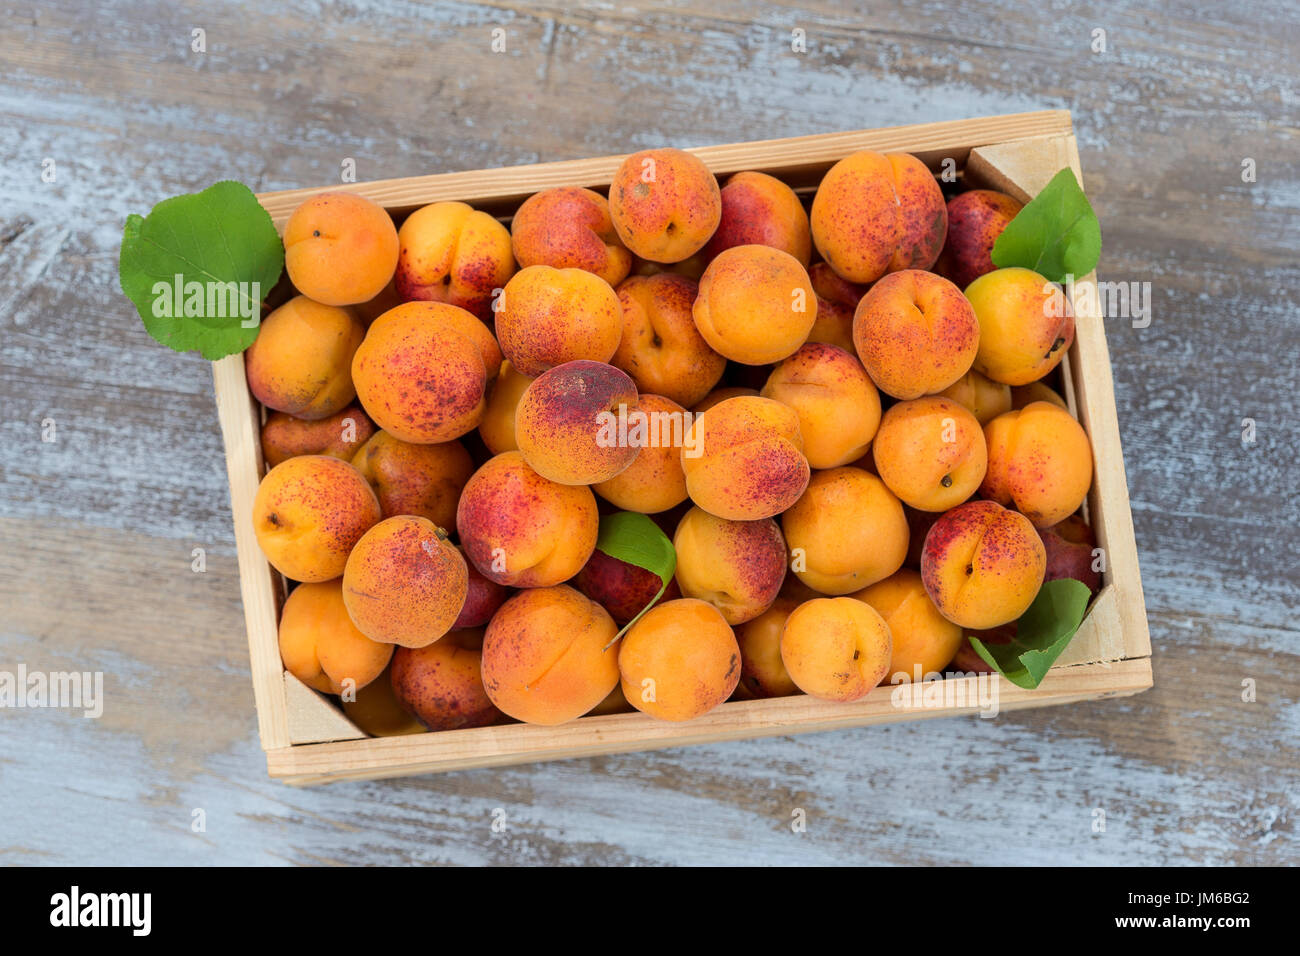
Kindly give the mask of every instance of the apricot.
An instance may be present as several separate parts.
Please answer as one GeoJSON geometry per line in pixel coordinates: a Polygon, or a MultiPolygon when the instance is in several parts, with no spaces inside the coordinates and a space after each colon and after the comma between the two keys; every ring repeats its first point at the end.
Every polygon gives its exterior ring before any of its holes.
{"type": "Polygon", "coordinates": [[[838,275],[827,262],[821,261],[809,266],[809,278],[817,296],[846,309],[851,317],[870,286],[852,282],[838,275]]]}
{"type": "Polygon", "coordinates": [[[303,296],[297,296],[275,310],[263,320],[253,343],[245,352],[245,367],[249,389],[257,400],[267,407],[302,419],[315,420],[326,418],[350,404],[356,396],[351,368],[354,356],[367,332],[359,318],[349,311],[315,302],[303,296]]]}
{"type": "Polygon", "coordinates": [[[864,150],[839,161],[828,171],[817,189],[811,208],[810,223],[814,245],[835,272],[849,282],[870,284],[888,272],[906,269],[928,270],[938,257],[947,233],[947,210],[941,190],[926,166],[911,154],[882,154],[864,150]]]}
{"type": "Polygon", "coordinates": [[[508,597],[508,588],[484,577],[472,563],[467,561],[467,592],[464,605],[452,627],[452,631],[484,627],[508,597]]]}
{"type": "Polygon", "coordinates": [[[397,290],[402,299],[440,302],[459,307],[482,319],[490,317],[493,297],[516,272],[509,231],[493,217],[462,202],[444,201],[424,206],[409,215],[398,232],[400,249],[395,276],[397,290]]]}
{"type": "Polygon", "coordinates": [[[957,382],[970,369],[978,350],[980,329],[969,301],[953,283],[931,273],[906,268],[883,277],[864,295],[855,312],[853,330],[856,352],[870,377],[881,390],[898,399],[908,400],[942,391],[957,382]]]}
{"type": "Polygon", "coordinates": [[[733,630],[715,607],[705,601],[683,598],[655,607],[633,625],[623,639],[618,658],[620,684],[627,701],[642,712],[662,720],[683,721],[702,716],[730,697],[740,679],[741,655],[733,630]]]}
{"type": "Polygon", "coordinates": [[[892,638],[892,653],[887,673],[894,682],[920,681],[930,674],[940,673],[953,658],[963,641],[963,631],[960,627],[942,616],[926,592],[920,574],[904,568],[888,578],[851,595],[875,609],[887,624],[892,638]]]}
{"type": "Polygon", "coordinates": [[[988,471],[979,488],[981,496],[1015,508],[1039,528],[1056,525],[1080,508],[1090,488],[1092,477],[1092,455],[1089,440],[1082,427],[1066,410],[1047,402],[1033,402],[1021,409],[1006,412],[983,427],[988,449],[988,471]]]}
{"type": "Polygon", "coordinates": [[[797,414],[807,462],[814,469],[830,468],[849,463],[865,454],[880,422],[881,410],[879,395],[868,373],[853,355],[833,345],[814,343],[805,345],[773,370],[760,394],[792,408],[797,414]]]}
{"type": "Polygon", "coordinates": [[[964,628],[991,629],[1018,619],[1035,599],[1045,575],[1045,549],[1034,527],[1025,516],[990,501],[978,500],[962,504],[944,514],[932,527],[924,543],[920,572],[927,593],[943,617],[964,628]]]}
{"type": "Polygon", "coordinates": [[[394,276],[398,260],[399,246],[397,230],[389,213],[377,203],[355,193],[322,193],[301,203],[287,221],[283,234],[286,271],[295,288],[313,301],[327,306],[343,306],[364,303],[379,294],[394,276]]]}
{"type": "Polygon", "coordinates": [[[353,622],[371,640],[420,648],[437,640],[449,631],[462,611],[467,596],[468,576],[464,557],[448,539],[446,531],[421,516],[402,515],[382,520],[363,535],[349,555],[343,576],[343,597],[353,622]]]}
{"type": "Polygon", "coordinates": [[[661,263],[634,257],[631,275],[646,277],[657,275],[676,275],[698,282],[707,264],[702,251],[683,260],[673,263],[661,263]]]}
{"type": "Polygon", "coordinates": [[[574,585],[583,593],[603,606],[618,623],[625,624],[647,607],[653,601],[658,604],[681,597],[681,592],[674,578],[665,589],[662,580],[657,574],[609,555],[597,548],[574,580],[574,585]],[[656,599],[662,588],[663,594],[656,599]]]}
{"type": "Polygon", "coordinates": [[[1044,581],[1072,578],[1086,584],[1094,596],[1100,591],[1102,583],[1101,576],[1097,568],[1096,541],[1091,528],[1083,518],[1077,515],[1072,515],[1056,525],[1037,529],[1046,551],[1046,568],[1044,581]]]}
{"type": "Polygon", "coordinates": [[[576,360],[607,362],[614,356],[622,334],[622,310],[613,288],[598,276],[578,268],[556,269],[545,264],[523,268],[506,285],[496,314],[496,332],[503,352],[519,372],[532,378],[555,366],[576,360]]]}
{"type": "Polygon", "coordinates": [[[534,588],[555,585],[574,576],[588,560],[596,544],[599,517],[595,499],[589,487],[558,484],[536,474],[518,450],[495,456],[479,468],[466,484],[458,506],[456,526],[465,555],[487,579],[506,586],[534,588]]]}
{"type": "Polygon", "coordinates": [[[733,174],[720,189],[721,217],[716,230],[704,249],[704,257],[709,262],[723,251],[736,246],[755,244],[776,248],[791,255],[807,269],[811,256],[811,237],[807,213],[793,189],[775,177],[759,172],[745,171],[733,174]]]}
{"type": "Polygon", "coordinates": [[[792,569],[800,580],[821,594],[839,595],[853,592],[891,575],[901,567],[908,550],[908,526],[901,504],[880,479],[858,468],[841,467],[815,473],[802,497],[782,516],[782,527],[792,558],[792,569]]]}
{"type": "Polygon", "coordinates": [[[967,287],[965,294],[973,307],[980,326],[979,348],[972,367],[995,381],[1014,386],[1024,385],[1042,378],[1058,365],[1073,341],[1074,317],[1067,299],[1056,286],[1037,273],[1023,268],[997,269],[978,278],[967,287]]]}
{"type": "Polygon", "coordinates": [[[819,342],[837,346],[856,356],[857,352],[853,334],[853,327],[855,311],[867,287],[852,283],[836,275],[828,264],[823,261],[812,265],[809,270],[809,277],[817,298],[817,313],[814,325],[808,337],[808,342],[819,342]]]}
{"type": "Polygon", "coordinates": [[[254,498],[252,520],[258,544],[272,566],[292,580],[310,583],[326,581],[341,575],[353,546],[381,517],[380,504],[369,484],[350,463],[328,456],[305,455],[293,457],[272,468],[262,480],[254,498]]]}
{"type": "Polygon", "coordinates": [[[597,275],[613,287],[626,278],[632,266],[632,255],[622,244],[612,223],[606,198],[593,190],[574,186],[547,188],[531,196],[516,210],[511,227],[511,238],[514,255],[521,266],[544,265],[560,268],[579,268],[597,275]]]}
{"type": "Polygon", "coordinates": [[[808,484],[810,473],[797,413],[786,405],[766,398],[744,396],[725,400],[694,420],[683,449],[682,462],[688,493],[694,503],[715,516],[733,520],[755,520],[779,514],[796,501],[808,484]]]}
{"type": "Polygon", "coordinates": [[[938,394],[944,397],[949,398],[961,405],[973,414],[982,426],[995,417],[1011,409],[1013,400],[1013,391],[1010,386],[993,381],[972,368],[954,383],[938,394]]]}
{"type": "Polygon", "coordinates": [[[598,704],[584,715],[589,717],[610,715],[633,712],[634,708],[627,702],[620,685],[616,685],[614,689],[598,704]]]}
{"type": "Polygon", "coordinates": [[[394,653],[391,668],[391,682],[394,694],[404,708],[429,730],[438,731],[487,726],[499,721],[502,715],[487,694],[482,677],[482,654],[480,650],[464,647],[450,640],[443,640],[418,648],[399,647],[394,653]]]}
{"type": "Polygon", "coordinates": [[[507,601],[492,619],[486,631],[482,654],[482,679],[490,700],[504,713],[519,720],[534,724],[557,725],[585,714],[605,699],[619,681],[618,644],[610,645],[617,633],[617,625],[604,608],[572,588],[562,585],[524,590],[507,601]]]}
{"type": "Polygon", "coordinates": [[[780,644],[782,660],[791,679],[803,693],[822,699],[849,702],[865,697],[887,675],[892,653],[892,641],[888,625],[869,604],[847,597],[813,599],[794,609],[785,621],[780,644]]]}
{"type": "Polygon", "coordinates": [[[803,602],[780,595],[769,609],[757,617],[738,626],[735,631],[741,654],[741,675],[739,685],[751,698],[769,698],[789,696],[799,693],[799,689],[790,677],[781,656],[781,638],[785,622],[792,611],[803,602]]]}
{"type": "Polygon", "coordinates": [[[797,259],[783,251],[760,245],[733,246],[719,254],[703,273],[693,308],[694,321],[702,337],[715,352],[746,365],[763,365],[779,361],[794,353],[807,339],[816,319],[817,303],[807,272],[797,259]]]}
{"type": "Polygon", "coordinates": [[[963,289],[977,278],[996,269],[991,259],[993,245],[1004,229],[1022,208],[1022,204],[1011,196],[992,190],[971,190],[955,196],[947,202],[948,223],[945,244],[933,269],[963,289]]]}
{"type": "Polygon", "coordinates": [[[709,409],[731,398],[746,396],[753,397],[759,397],[759,390],[752,388],[737,386],[728,386],[714,389],[699,402],[692,407],[692,411],[697,417],[709,409]]]}
{"type": "Polygon", "coordinates": [[[635,431],[643,417],[645,435],[635,434],[629,436],[640,443],[639,452],[628,466],[616,475],[593,485],[593,490],[605,500],[624,510],[650,514],[662,512],[674,507],[687,499],[686,479],[682,466],[682,454],[691,423],[690,413],[676,403],[660,395],[641,394],[636,409],[637,417],[630,414],[629,433],[635,431]]]}
{"type": "Polygon", "coordinates": [[[675,263],[687,259],[702,249],[718,227],[721,217],[721,196],[716,177],[698,157],[678,149],[663,148],[638,151],[626,157],[613,177],[609,191],[609,212],[619,237],[627,248],[643,259],[661,263],[675,263]]]}
{"type": "Polygon", "coordinates": [[[1010,388],[1010,401],[1008,407],[1001,410],[1006,411],[1014,409],[1018,410],[1033,402],[1040,401],[1048,402],[1068,411],[1069,407],[1064,398],[1055,390],[1041,381],[1035,381],[1026,385],[1010,388]]]}
{"type": "Polygon", "coordinates": [[[496,378],[503,363],[503,354],[492,331],[480,320],[463,308],[446,303],[431,301],[413,301],[400,304],[382,315],[390,321],[417,319],[427,323],[441,325],[461,334],[471,341],[478,350],[482,359],[487,379],[491,381],[496,378]]]}
{"type": "Polygon", "coordinates": [[[478,428],[479,435],[492,454],[497,454],[518,449],[515,430],[516,413],[519,400],[534,378],[520,374],[508,360],[501,364],[500,374],[488,392],[484,414],[478,428]]]}
{"type": "Polygon", "coordinates": [[[780,590],[786,571],[785,543],[776,522],[768,518],[752,521],[735,521],[716,517],[696,506],[688,511],[678,525],[673,541],[677,556],[676,580],[684,596],[709,602],[719,610],[728,624],[735,625],[753,619],[770,607],[780,590]]]}
{"type": "Polygon", "coordinates": [[[414,444],[402,441],[380,430],[353,456],[352,463],[374,489],[385,518],[400,515],[422,516],[444,528],[454,527],[456,505],[461,491],[475,469],[470,455],[459,441],[431,444],[414,444]]]}
{"type": "Polygon", "coordinates": [[[301,584],[290,593],[283,607],[279,628],[279,648],[286,669],[306,685],[324,693],[340,694],[366,687],[383,672],[392,654],[392,645],[376,642],[366,637],[352,622],[345,607],[339,580],[301,584]]]}
{"type": "Polygon", "coordinates": [[[974,414],[953,400],[936,395],[893,405],[883,416],[873,443],[873,455],[878,474],[891,491],[910,507],[927,511],[945,511],[971,498],[984,479],[988,461],[983,432],[974,414]]]}
{"type": "Polygon", "coordinates": [[[271,412],[261,427],[260,441],[264,460],[268,466],[273,467],[291,457],[302,455],[326,455],[349,461],[358,450],[376,431],[374,424],[358,405],[351,405],[327,418],[314,420],[296,418],[283,412],[271,412]]]}
{"type": "Polygon", "coordinates": [[[692,311],[697,292],[697,283],[689,278],[668,274],[633,276],[624,281],[617,289],[623,320],[621,340],[610,362],[631,376],[641,391],[662,395],[685,407],[701,400],[716,384],[725,370],[726,360],[709,346],[696,327],[692,311]]]}
{"type": "MultiPolygon", "coordinates": [[[[392,686],[390,666],[376,678],[355,694],[342,700],[342,707],[347,718],[361,730],[373,737],[400,736],[426,732],[426,728],[399,701],[392,686]]],[[[391,652],[395,650],[394,645],[381,645],[391,652]]]]}

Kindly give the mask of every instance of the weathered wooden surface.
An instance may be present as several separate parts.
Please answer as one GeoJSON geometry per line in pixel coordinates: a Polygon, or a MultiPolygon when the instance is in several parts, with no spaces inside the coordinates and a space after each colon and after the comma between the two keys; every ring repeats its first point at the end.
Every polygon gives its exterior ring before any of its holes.
{"type": "Polygon", "coordinates": [[[1063,5],[1039,11],[1015,2],[931,4],[922,16],[893,1],[862,10],[719,0],[693,10],[681,5],[347,4],[227,5],[52,0],[0,12],[0,154],[6,174],[0,216],[0,670],[104,670],[108,700],[101,720],[45,709],[0,712],[0,862],[367,863],[1295,862],[1300,705],[1295,610],[1300,604],[1300,499],[1293,466],[1300,430],[1293,406],[1300,364],[1296,219],[1300,164],[1294,116],[1300,12],[1284,1],[1227,7],[1212,3],[1063,5]],[[154,345],[116,286],[121,221],[165,196],[233,176],[261,190],[330,183],[349,156],[364,179],[577,157],[665,143],[692,145],[1056,107],[1074,110],[1087,184],[1105,231],[1102,279],[1152,282],[1151,327],[1111,321],[1110,344],[1155,653],[1156,688],[1140,697],[980,719],[959,719],[296,792],[267,780],[256,738],[223,459],[207,362],[154,345]],[[193,28],[206,29],[207,54],[190,52],[193,28]],[[791,30],[806,30],[807,54],[790,52],[791,30]],[[1242,159],[1256,160],[1258,182],[1242,183],[1242,159]],[[190,570],[194,547],[206,549],[206,573],[190,570]],[[1107,52],[1091,52],[1094,29],[1106,29],[1107,52]],[[791,832],[795,808],[807,812],[807,832],[791,832]],[[1241,701],[1244,679],[1256,681],[1258,701],[1241,701]],[[1246,418],[1256,421],[1257,442],[1241,443],[1246,418]],[[41,442],[43,420],[54,420],[57,441],[41,442]],[[490,48],[496,27],[505,29],[506,53],[490,48]],[[1106,832],[1093,833],[1094,809],[1106,811],[1106,832]],[[41,181],[44,159],[55,160],[55,182],[41,181]],[[206,832],[192,832],[194,810],[205,811],[206,832]]]}

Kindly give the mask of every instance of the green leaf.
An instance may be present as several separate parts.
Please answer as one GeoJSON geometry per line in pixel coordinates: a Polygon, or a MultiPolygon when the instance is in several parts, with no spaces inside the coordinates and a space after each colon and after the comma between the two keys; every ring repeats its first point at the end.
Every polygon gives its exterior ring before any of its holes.
{"type": "Polygon", "coordinates": [[[178,351],[196,350],[211,361],[246,349],[256,337],[263,301],[279,279],[284,265],[284,247],[269,215],[245,184],[224,180],[196,194],[188,194],[163,200],[145,217],[133,214],[126,220],[119,262],[120,288],[135,305],[149,334],[157,341],[178,351]]]}
{"type": "Polygon", "coordinates": [[[607,646],[611,646],[662,597],[673,578],[676,565],[676,554],[672,543],[655,522],[645,515],[631,512],[616,512],[600,518],[596,548],[611,557],[652,572],[660,578],[662,585],[658,593],[615,637],[607,646]]]}
{"type": "Polygon", "coordinates": [[[1034,601],[1017,622],[1015,636],[1010,643],[987,645],[973,636],[967,637],[982,659],[1011,682],[1025,689],[1035,689],[1078,630],[1087,609],[1091,593],[1087,585],[1075,579],[1060,579],[1044,583],[1034,601]]]}
{"type": "Polygon", "coordinates": [[[1069,274],[1079,279],[1092,271],[1098,263],[1101,250],[1100,224],[1072,169],[1066,168],[1059,171],[1041,192],[1024,207],[1005,228],[995,242],[991,255],[993,263],[1000,268],[1019,266],[1033,270],[1052,282],[1064,282],[1069,274]]]}

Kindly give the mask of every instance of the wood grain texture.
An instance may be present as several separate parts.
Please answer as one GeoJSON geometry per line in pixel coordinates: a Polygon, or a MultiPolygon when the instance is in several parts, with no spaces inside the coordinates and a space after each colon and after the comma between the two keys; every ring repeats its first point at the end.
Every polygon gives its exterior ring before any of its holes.
{"type": "Polygon", "coordinates": [[[0,714],[0,858],[6,862],[201,863],[1294,863],[1300,692],[1295,611],[1300,605],[1300,495],[1292,471],[1300,424],[1292,410],[1300,357],[1296,215],[1300,183],[1294,56],[1300,12],[1280,0],[1230,8],[1203,0],[1034,8],[1011,2],[934,4],[919,15],[897,0],[854,11],[827,3],[619,4],[264,5],[53,0],[0,13],[0,152],[10,184],[0,205],[0,438],[0,668],[103,670],[108,698],[102,719],[31,709],[0,714]],[[267,780],[257,738],[222,451],[207,363],[154,345],[117,289],[115,270],[122,220],[166,196],[234,176],[263,191],[328,183],[350,156],[365,180],[619,153],[661,143],[692,146],[1049,108],[1072,109],[1090,194],[1104,226],[1103,279],[1152,282],[1152,325],[1106,320],[1152,638],[1156,689],[1133,698],[1006,714],[993,721],[965,718],[300,791],[267,780]],[[190,52],[192,28],[206,29],[208,53],[190,52]],[[808,53],[789,51],[794,28],[807,31],[808,53]],[[1107,53],[1089,51],[1093,29],[1107,30],[1107,53]],[[491,53],[493,28],[506,29],[507,52],[491,53]],[[192,548],[206,549],[207,571],[191,571],[192,548]],[[1257,162],[1258,182],[1241,181],[1244,158],[1257,162]],[[795,808],[807,811],[807,832],[790,830],[795,808]],[[1242,680],[1257,681],[1257,701],[1242,702],[1242,680]],[[1256,421],[1256,443],[1241,442],[1245,418],[1256,421]],[[57,441],[41,442],[43,420],[55,421],[57,441]],[[1091,831],[1096,808],[1106,811],[1106,833],[1091,831]],[[44,159],[55,160],[56,182],[41,181],[44,159]],[[191,830],[193,810],[205,810],[206,832],[191,830]]]}

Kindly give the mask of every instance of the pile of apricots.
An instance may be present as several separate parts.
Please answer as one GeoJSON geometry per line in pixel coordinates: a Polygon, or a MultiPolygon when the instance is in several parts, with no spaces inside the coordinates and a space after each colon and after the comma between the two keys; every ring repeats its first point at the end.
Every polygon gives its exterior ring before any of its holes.
{"type": "Polygon", "coordinates": [[[672,722],[700,717],[727,700],[805,694],[833,701],[858,700],[880,684],[951,671],[987,670],[964,636],[1006,642],[1045,580],[1073,576],[1097,589],[1092,532],[1079,514],[1093,478],[1090,441],[1052,383],[1074,337],[1074,317],[1056,287],[1026,268],[994,268],[990,249],[1021,203],[991,190],[945,191],[927,166],[911,155],[859,152],[836,163],[806,200],[778,177],[746,170],[719,181],[698,157],[677,149],[650,149],[626,157],[605,193],[571,185],[527,197],[507,221],[458,201],[434,202],[396,221],[382,206],[351,192],[328,192],[303,201],[284,227],[286,271],[295,293],[267,316],[245,358],[248,387],[267,410],[260,440],[266,465],[251,519],[267,560],[292,583],[279,626],[284,667],[314,689],[335,695],[360,728],[381,735],[482,726],[512,720],[553,726],[586,715],[636,710],[672,722]],[[658,575],[596,549],[600,517],[619,510],[649,514],[676,546],[676,575],[654,607],[618,634],[661,590],[658,575]],[[660,429],[614,428],[639,412],[660,429]]]}

